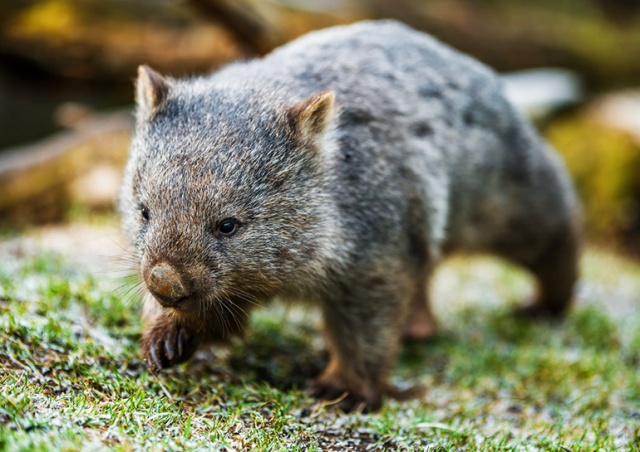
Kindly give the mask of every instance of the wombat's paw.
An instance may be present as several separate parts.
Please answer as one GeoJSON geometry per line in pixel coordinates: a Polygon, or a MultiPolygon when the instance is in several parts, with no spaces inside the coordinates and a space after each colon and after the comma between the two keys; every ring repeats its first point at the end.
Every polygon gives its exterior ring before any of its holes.
{"type": "Polygon", "coordinates": [[[142,351],[145,362],[150,371],[157,372],[163,369],[188,360],[196,350],[198,345],[198,337],[193,331],[183,325],[180,325],[174,322],[162,322],[152,328],[143,336],[142,343],[142,351]]]}
{"type": "Polygon", "coordinates": [[[334,377],[323,375],[312,382],[309,386],[308,391],[311,396],[331,402],[330,405],[338,408],[346,412],[351,412],[356,410],[369,411],[376,411],[381,405],[381,391],[378,389],[373,389],[371,385],[364,383],[359,387],[355,388],[350,388],[339,379],[334,377]]]}

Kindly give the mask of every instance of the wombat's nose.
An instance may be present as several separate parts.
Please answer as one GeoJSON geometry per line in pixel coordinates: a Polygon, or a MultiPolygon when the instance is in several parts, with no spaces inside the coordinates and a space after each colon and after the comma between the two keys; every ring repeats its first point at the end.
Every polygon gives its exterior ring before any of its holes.
{"type": "Polygon", "coordinates": [[[171,307],[175,306],[184,298],[188,295],[187,291],[177,272],[172,266],[167,263],[159,263],[152,268],[146,279],[146,285],[155,298],[165,307],[171,307]]]}

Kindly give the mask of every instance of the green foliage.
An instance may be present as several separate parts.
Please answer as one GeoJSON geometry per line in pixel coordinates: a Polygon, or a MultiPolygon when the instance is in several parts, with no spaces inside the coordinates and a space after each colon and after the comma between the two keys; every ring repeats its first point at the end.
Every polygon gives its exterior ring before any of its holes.
{"type": "Polygon", "coordinates": [[[317,374],[327,360],[317,342],[321,334],[316,313],[277,305],[255,312],[246,340],[234,342],[228,349],[215,348],[186,364],[157,376],[149,374],[138,356],[139,314],[134,303],[120,300],[111,286],[75,269],[53,255],[6,259],[0,265],[0,386],[0,449],[5,450],[134,450],[329,450],[594,450],[633,449],[640,439],[640,377],[637,370],[640,359],[640,318],[624,315],[625,309],[637,312],[640,277],[639,267],[600,252],[589,252],[584,261],[584,286],[573,313],[562,323],[533,323],[513,320],[509,308],[530,291],[529,279],[517,270],[491,260],[455,260],[438,273],[435,281],[436,313],[441,320],[440,337],[428,344],[413,343],[405,346],[393,375],[394,384],[425,387],[426,393],[418,399],[402,402],[387,400],[380,413],[343,415],[308,398],[302,390],[305,381],[317,374]]]}

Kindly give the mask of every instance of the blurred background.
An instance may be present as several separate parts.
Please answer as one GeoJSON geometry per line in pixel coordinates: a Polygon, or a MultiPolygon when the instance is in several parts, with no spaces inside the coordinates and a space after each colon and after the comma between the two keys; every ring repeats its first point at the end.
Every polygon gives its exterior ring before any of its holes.
{"type": "Polygon", "coordinates": [[[35,225],[67,221],[74,213],[112,212],[132,128],[133,82],[138,64],[145,63],[166,74],[177,76],[207,73],[230,61],[263,55],[275,47],[311,30],[365,19],[394,18],[432,34],[456,48],[470,54],[504,74],[508,94],[517,106],[525,111],[563,155],[583,198],[589,240],[640,258],[640,0],[269,0],[13,0],[0,2],[0,220],[3,230],[17,231],[35,225]]]}

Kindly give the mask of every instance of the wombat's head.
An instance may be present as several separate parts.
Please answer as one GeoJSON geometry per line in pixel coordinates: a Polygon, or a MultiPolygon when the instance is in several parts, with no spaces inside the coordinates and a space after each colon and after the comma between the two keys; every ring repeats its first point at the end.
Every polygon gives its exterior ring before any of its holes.
{"type": "Polygon", "coordinates": [[[209,305],[228,298],[270,296],[301,281],[313,280],[319,270],[325,240],[329,240],[336,228],[334,215],[325,211],[330,203],[324,189],[322,144],[333,113],[333,92],[323,92],[292,105],[282,101],[264,101],[260,92],[217,86],[208,79],[179,80],[167,79],[148,68],[141,66],[137,83],[137,126],[123,183],[120,205],[124,230],[135,247],[145,285],[158,302],[179,312],[196,314],[209,305]]]}

